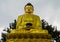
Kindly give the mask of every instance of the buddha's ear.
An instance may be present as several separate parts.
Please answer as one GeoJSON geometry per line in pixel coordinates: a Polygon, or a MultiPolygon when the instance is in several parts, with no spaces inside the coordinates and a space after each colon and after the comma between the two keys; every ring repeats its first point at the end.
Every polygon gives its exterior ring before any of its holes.
{"type": "Polygon", "coordinates": [[[33,10],[34,12],[34,7],[33,10]]]}

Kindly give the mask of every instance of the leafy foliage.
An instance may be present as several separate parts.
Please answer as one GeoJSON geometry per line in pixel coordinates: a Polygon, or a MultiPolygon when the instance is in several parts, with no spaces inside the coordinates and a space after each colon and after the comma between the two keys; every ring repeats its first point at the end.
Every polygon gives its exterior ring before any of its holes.
{"type": "Polygon", "coordinates": [[[15,18],[14,22],[9,24],[10,29],[16,29],[16,20],[15,18]]]}
{"type": "Polygon", "coordinates": [[[60,31],[56,30],[58,29],[54,27],[55,26],[49,25],[43,18],[42,23],[42,28],[48,30],[49,34],[51,34],[53,39],[57,41],[55,42],[60,42],[60,31]]]}

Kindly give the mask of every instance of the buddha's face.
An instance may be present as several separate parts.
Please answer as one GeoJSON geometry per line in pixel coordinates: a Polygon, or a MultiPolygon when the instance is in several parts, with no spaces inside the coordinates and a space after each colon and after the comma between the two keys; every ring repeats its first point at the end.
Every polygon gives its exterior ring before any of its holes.
{"type": "Polygon", "coordinates": [[[28,5],[28,6],[25,7],[25,13],[33,13],[34,10],[33,7],[28,5]]]}

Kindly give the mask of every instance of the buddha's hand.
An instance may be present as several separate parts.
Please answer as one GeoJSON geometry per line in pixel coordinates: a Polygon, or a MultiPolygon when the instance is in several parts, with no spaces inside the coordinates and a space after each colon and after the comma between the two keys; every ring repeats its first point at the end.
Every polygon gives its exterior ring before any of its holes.
{"type": "Polygon", "coordinates": [[[31,26],[29,27],[25,27],[21,29],[31,30],[29,29],[35,29],[31,26]]]}

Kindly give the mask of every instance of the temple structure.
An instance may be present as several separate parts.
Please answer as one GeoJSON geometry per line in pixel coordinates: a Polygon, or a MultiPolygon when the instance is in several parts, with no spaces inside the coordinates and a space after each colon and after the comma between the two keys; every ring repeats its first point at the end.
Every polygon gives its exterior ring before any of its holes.
{"type": "Polygon", "coordinates": [[[52,38],[50,34],[49,34],[47,30],[43,30],[42,27],[41,21],[39,16],[33,14],[34,8],[32,4],[31,3],[27,3],[27,5],[25,5],[24,9],[25,13],[22,15],[18,16],[17,22],[16,29],[11,30],[9,34],[7,34],[6,41],[7,42],[53,42],[51,40],[52,38]]]}

